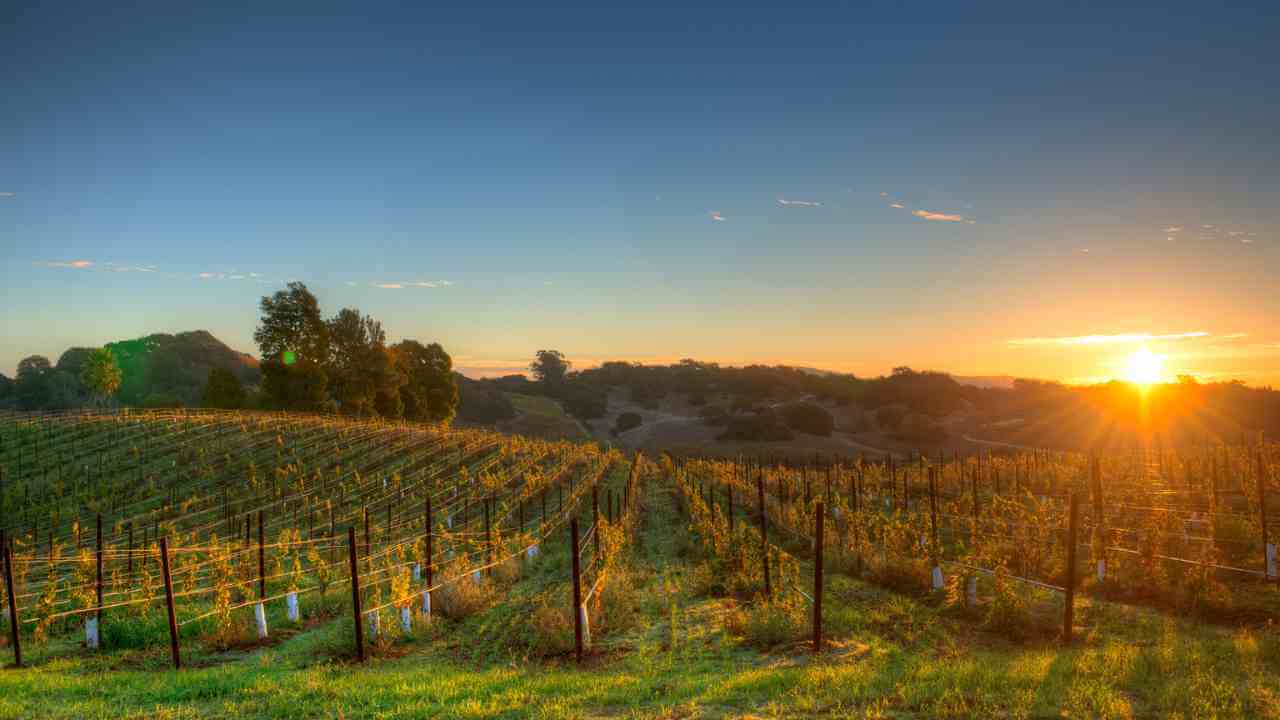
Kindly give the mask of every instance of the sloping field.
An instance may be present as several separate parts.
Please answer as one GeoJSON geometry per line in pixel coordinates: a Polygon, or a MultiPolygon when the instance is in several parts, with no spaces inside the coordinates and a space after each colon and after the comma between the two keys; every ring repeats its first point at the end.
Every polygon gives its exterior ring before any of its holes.
{"type": "MultiPolygon", "coordinates": [[[[1063,504],[1072,488],[1086,495],[1087,460],[1065,456],[965,464],[790,468],[621,456],[588,444],[536,441],[490,433],[290,415],[168,412],[0,417],[3,515],[23,662],[0,673],[0,717],[326,718],[379,717],[1280,717],[1280,641],[1270,618],[1276,587],[1259,579],[1258,525],[1221,535],[1215,566],[1237,551],[1245,578],[1218,577],[1195,608],[1134,591],[1157,565],[1126,561],[1121,533],[1108,546],[1117,585],[1088,578],[1093,559],[1081,549],[1071,642],[1062,640],[1063,504]],[[1017,537],[1023,548],[1044,545],[1039,566],[1015,565],[990,535],[1015,532],[1013,505],[1035,501],[1038,514],[1019,517],[1038,534],[1017,537]],[[928,475],[937,484],[938,528],[924,550],[912,545],[930,529],[928,475]],[[814,597],[821,598],[822,652],[814,653],[814,597]],[[930,559],[946,568],[944,589],[930,590],[930,559]],[[86,627],[99,617],[97,648],[87,647],[86,627]],[[821,544],[813,539],[819,517],[827,522],[821,544]]],[[[1245,449],[1225,457],[1235,482],[1220,487],[1218,513],[1245,516],[1252,455],[1245,449]]],[[[1137,521],[1121,481],[1129,467],[1112,458],[1101,469],[1113,481],[1112,530],[1137,521]]],[[[1189,576],[1163,571],[1164,595],[1184,597],[1189,576]]],[[[1170,485],[1162,506],[1196,502],[1170,485]]],[[[1155,556],[1198,546],[1171,538],[1155,556]]],[[[2,651],[15,658],[6,613],[2,651]]]]}

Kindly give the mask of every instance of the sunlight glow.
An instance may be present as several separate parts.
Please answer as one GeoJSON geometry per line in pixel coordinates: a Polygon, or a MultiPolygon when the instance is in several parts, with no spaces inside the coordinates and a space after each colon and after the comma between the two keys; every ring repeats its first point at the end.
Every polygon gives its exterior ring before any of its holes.
{"type": "Polygon", "coordinates": [[[1141,385],[1149,385],[1161,382],[1163,378],[1163,365],[1166,357],[1152,353],[1147,347],[1143,347],[1128,356],[1125,361],[1125,379],[1133,383],[1141,385]]]}

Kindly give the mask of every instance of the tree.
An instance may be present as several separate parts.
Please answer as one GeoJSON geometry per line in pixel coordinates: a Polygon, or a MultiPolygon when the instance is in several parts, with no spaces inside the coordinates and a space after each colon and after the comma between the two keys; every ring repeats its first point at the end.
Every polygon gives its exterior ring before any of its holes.
{"type": "Polygon", "coordinates": [[[449,423],[456,414],[459,402],[459,392],[453,371],[451,356],[436,342],[425,346],[414,340],[405,340],[392,348],[397,365],[406,378],[406,383],[401,389],[405,418],[449,423]]]}
{"type": "Polygon", "coordinates": [[[329,349],[328,326],[322,318],[318,302],[302,282],[290,282],[285,290],[276,292],[273,296],[260,298],[261,318],[253,338],[260,348],[262,359],[277,359],[289,366],[301,361],[324,363],[328,358],[329,349]]]}
{"type": "Polygon", "coordinates": [[[834,429],[834,417],[822,407],[810,402],[801,402],[784,407],[781,413],[788,427],[796,431],[814,435],[830,436],[834,429]]]}
{"type": "Polygon", "coordinates": [[[539,350],[536,354],[536,360],[530,364],[529,368],[535,379],[549,387],[555,387],[562,384],[571,365],[559,350],[539,350]]]}
{"type": "Polygon", "coordinates": [[[301,282],[292,282],[287,289],[261,299],[261,320],[253,336],[262,354],[262,393],[266,404],[272,408],[309,411],[321,410],[327,398],[328,377],[323,366],[329,359],[329,328],[321,316],[318,301],[301,282]]]}
{"type": "Polygon", "coordinates": [[[287,365],[279,360],[266,360],[260,366],[262,376],[261,397],[264,408],[268,409],[310,411],[323,411],[329,398],[326,391],[327,379],[324,370],[318,364],[308,361],[287,365]]]}
{"type": "Polygon", "coordinates": [[[237,409],[243,407],[245,402],[245,392],[239,381],[234,374],[223,368],[214,367],[210,369],[206,386],[203,394],[201,403],[203,407],[227,409],[237,409]]]}
{"type": "Polygon", "coordinates": [[[103,347],[91,351],[84,360],[81,367],[80,380],[88,391],[92,394],[95,404],[100,405],[106,405],[110,398],[119,390],[122,380],[122,373],[111,350],[103,347]]]}
{"type": "Polygon", "coordinates": [[[52,373],[52,366],[47,357],[37,355],[25,358],[18,364],[15,389],[20,409],[33,410],[44,408],[49,398],[49,377],[52,373]]]}
{"type": "Polygon", "coordinates": [[[623,412],[616,419],[613,434],[616,435],[639,426],[644,422],[639,414],[632,412],[623,412]]]}
{"type": "Polygon", "coordinates": [[[52,410],[63,410],[81,407],[87,399],[84,386],[78,378],[70,373],[54,369],[46,375],[46,385],[48,394],[43,408],[52,410]]]}
{"type": "Polygon", "coordinates": [[[385,333],[380,323],[370,316],[364,316],[357,309],[345,308],[328,321],[329,353],[326,369],[332,394],[344,414],[360,416],[385,413],[393,417],[398,417],[403,407],[398,391],[404,380],[385,348],[385,333]]]}

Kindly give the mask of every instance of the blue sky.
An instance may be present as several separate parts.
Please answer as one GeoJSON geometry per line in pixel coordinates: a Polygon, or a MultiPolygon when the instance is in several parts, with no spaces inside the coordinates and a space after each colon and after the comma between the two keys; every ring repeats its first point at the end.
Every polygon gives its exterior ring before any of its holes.
{"type": "Polygon", "coordinates": [[[329,313],[353,305],[382,319],[392,336],[441,341],[471,373],[517,368],[540,347],[558,347],[583,365],[607,358],[794,362],[870,374],[904,364],[955,371],[1085,379],[1113,373],[1116,357],[1146,343],[1168,356],[1171,371],[1280,382],[1279,159],[1275,128],[1280,126],[1280,12],[1273,3],[1046,9],[1040,3],[688,4],[427,7],[410,4],[219,5],[194,11],[172,4],[16,6],[0,30],[7,111],[0,113],[0,280],[5,288],[0,370],[9,374],[21,357],[156,332],[204,329],[249,352],[258,300],[291,278],[307,282],[329,313]],[[1101,344],[1050,343],[1051,339],[1125,335],[1101,344]]]}

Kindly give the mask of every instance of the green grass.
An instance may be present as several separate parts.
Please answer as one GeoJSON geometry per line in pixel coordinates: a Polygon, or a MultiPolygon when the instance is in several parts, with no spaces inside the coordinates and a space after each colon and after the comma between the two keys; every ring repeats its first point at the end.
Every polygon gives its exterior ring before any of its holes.
{"type": "Polygon", "coordinates": [[[0,671],[0,718],[298,718],[907,717],[1280,717],[1280,640],[1274,627],[1233,628],[1199,625],[1148,609],[1105,603],[1081,603],[1078,613],[1081,635],[1070,649],[1048,642],[1020,646],[931,599],[903,596],[833,572],[829,577],[824,626],[832,647],[816,658],[800,636],[769,653],[757,652],[723,627],[735,601],[697,595],[693,578],[702,561],[663,483],[651,480],[646,489],[646,515],[628,562],[640,623],[604,636],[584,667],[577,668],[570,657],[528,658],[529,608],[542,601],[568,603],[567,555],[557,538],[509,591],[509,596],[486,612],[457,623],[440,620],[377,650],[366,665],[349,663],[350,620],[339,619],[281,633],[276,645],[220,653],[192,651],[189,668],[173,673],[164,644],[92,655],[65,637],[32,654],[32,667],[0,671]]]}
{"type": "Polygon", "coordinates": [[[508,393],[508,397],[519,412],[527,414],[540,415],[557,418],[569,419],[561,404],[553,399],[542,396],[534,396],[515,393],[508,393]]]}

